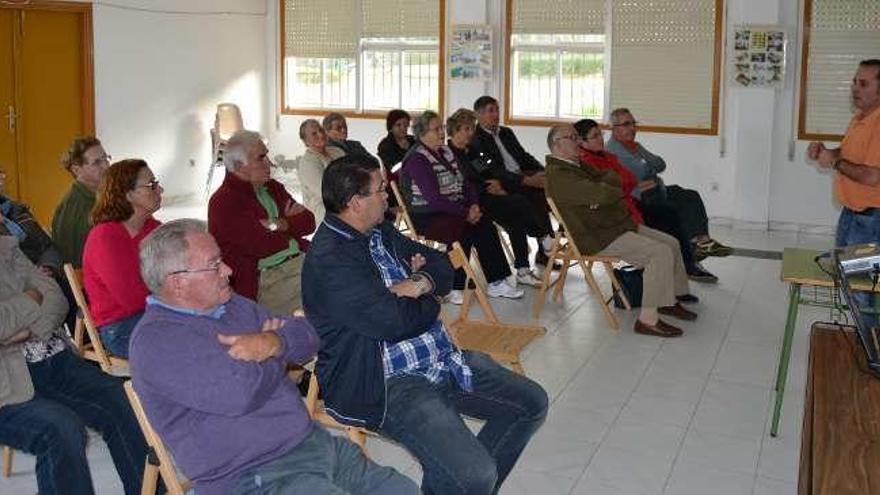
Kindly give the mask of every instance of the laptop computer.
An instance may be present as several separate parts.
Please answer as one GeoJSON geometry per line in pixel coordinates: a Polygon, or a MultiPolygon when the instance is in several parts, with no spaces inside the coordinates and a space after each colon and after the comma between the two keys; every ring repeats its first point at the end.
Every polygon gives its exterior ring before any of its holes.
{"type": "Polygon", "coordinates": [[[855,299],[851,285],[851,279],[855,276],[861,274],[880,274],[880,266],[878,266],[876,244],[853,246],[837,248],[831,253],[840,283],[840,287],[846,303],[854,319],[855,326],[859,341],[865,353],[869,370],[876,376],[880,378],[880,342],[878,336],[877,316],[873,307],[860,305],[855,299]]]}

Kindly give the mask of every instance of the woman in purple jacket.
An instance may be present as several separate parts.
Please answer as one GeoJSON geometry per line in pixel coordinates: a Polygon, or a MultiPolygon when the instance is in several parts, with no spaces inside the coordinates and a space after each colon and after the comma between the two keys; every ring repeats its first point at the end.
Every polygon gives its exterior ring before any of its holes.
{"type": "MultiPolygon", "coordinates": [[[[519,298],[523,296],[522,290],[508,284],[506,280],[512,273],[499,240],[497,230],[490,219],[484,216],[478,204],[478,195],[472,184],[465,179],[452,151],[444,143],[445,139],[444,130],[440,117],[435,112],[425,111],[413,122],[413,132],[418,141],[404,162],[400,174],[400,181],[403,194],[417,231],[428,239],[439,241],[450,247],[454,241],[459,241],[467,254],[473,246],[477,249],[483,270],[489,283],[487,294],[491,297],[519,298]]],[[[465,280],[463,270],[457,270],[450,299],[453,303],[459,303],[465,280]]]]}

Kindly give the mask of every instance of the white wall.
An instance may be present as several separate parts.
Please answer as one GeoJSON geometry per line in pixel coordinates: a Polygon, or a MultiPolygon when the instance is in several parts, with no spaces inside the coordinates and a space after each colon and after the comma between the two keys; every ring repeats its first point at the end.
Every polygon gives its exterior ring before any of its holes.
{"type": "MultiPolygon", "coordinates": [[[[665,175],[667,183],[678,183],[700,190],[712,218],[744,228],[795,230],[814,232],[830,232],[836,221],[838,206],[833,202],[830,177],[804,162],[806,142],[793,142],[794,82],[799,71],[798,0],[727,0],[726,31],[736,24],[779,24],[785,27],[790,38],[786,84],[782,90],[734,88],[723,85],[721,132],[718,136],[705,136],[641,133],[638,139],[649,148],[665,157],[669,167],[665,175]]],[[[447,23],[488,23],[494,26],[496,79],[487,83],[447,83],[447,112],[462,106],[470,106],[475,98],[484,92],[500,96],[502,84],[501,46],[503,31],[503,0],[447,0],[447,23]]],[[[301,117],[281,116],[269,133],[272,148],[292,157],[303,152],[297,133],[301,117]]],[[[368,149],[373,149],[384,134],[384,121],[353,119],[349,123],[351,138],[362,140],[368,149]]],[[[538,157],[546,155],[546,129],[538,127],[516,127],[515,131],[524,145],[538,157]]],[[[267,61],[272,74],[277,53],[277,0],[268,0],[267,31],[267,61]]],[[[268,82],[270,99],[275,100],[274,73],[268,82]]],[[[271,113],[277,106],[273,101],[270,105],[271,113]]]]}
{"type": "Polygon", "coordinates": [[[204,189],[212,152],[209,130],[213,125],[217,102],[234,102],[240,106],[246,127],[266,131],[269,105],[266,96],[266,0],[106,0],[94,5],[94,52],[97,134],[114,159],[137,157],[146,159],[163,184],[167,204],[177,199],[199,197],[204,189]]]}

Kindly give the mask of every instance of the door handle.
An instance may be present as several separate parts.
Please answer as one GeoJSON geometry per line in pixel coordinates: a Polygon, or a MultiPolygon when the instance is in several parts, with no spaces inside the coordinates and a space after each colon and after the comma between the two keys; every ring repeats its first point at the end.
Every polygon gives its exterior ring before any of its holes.
{"type": "Polygon", "coordinates": [[[17,116],[14,106],[10,105],[8,107],[8,112],[6,115],[8,130],[10,133],[14,133],[16,128],[16,124],[17,116]]]}

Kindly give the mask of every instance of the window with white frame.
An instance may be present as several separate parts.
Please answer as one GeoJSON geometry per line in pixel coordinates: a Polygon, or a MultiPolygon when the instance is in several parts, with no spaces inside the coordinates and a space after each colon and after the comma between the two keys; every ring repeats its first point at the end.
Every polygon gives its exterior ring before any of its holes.
{"type": "Polygon", "coordinates": [[[396,108],[412,110],[438,109],[441,88],[439,34],[441,29],[440,16],[443,0],[344,0],[329,2],[322,0],[283,0],[284,21],[283,84],[284,111],[334,109],[361,112],[381,112],[396,108]]]}
{"type": "Polygon", "coordinates": [[[658,129],[709,134],[716,133],[720,54],[720,30],[721,0],[630,0],[623,2],[608,0],[508,0],[509,17],[508,38],[510,55],[507,67],[507,118],[514,123],[518,121],[590,118],[606,120],[612,108],[629,107],[641,122],[658,129]]]}

